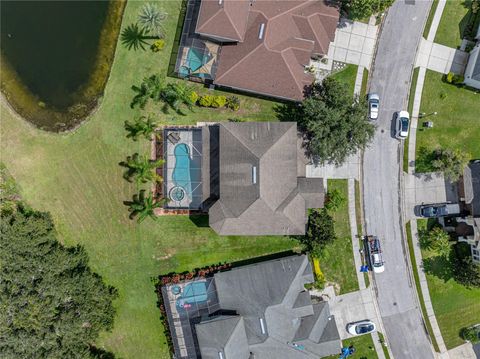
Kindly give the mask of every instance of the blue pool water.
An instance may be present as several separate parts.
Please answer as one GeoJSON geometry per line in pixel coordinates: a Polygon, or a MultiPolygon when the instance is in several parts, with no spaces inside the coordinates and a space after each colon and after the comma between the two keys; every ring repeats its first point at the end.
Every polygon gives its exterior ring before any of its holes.
{"type": "Polygon", "coordinates": [[[186,285],[183,290],[181,297],[177,299],[176,304],[179,307],[184,307],[185,304],[192,304],[204,302],[208,299],[207,292],[206,282],[202,281],[203,282],[193,282],[186,285]]]}
{"type": "MultiPolygon", "coordinates": [[[[184,76],[192,75],[206,63],[209,61],[209,56],[206,54],[204,55],[194,48],[189,48],[184,66],[179,67],[179,75],[184,76]]],[[[211,76],[207,74],[195,74],[195,76],[204,78],[211,76]]]]}
{"type": "Polygon", "coordinates": [[[185,143],[181,143],[176,145],[174,150],[175,162],[175,166],[173,170],[172,177],[174,184],[184,189],[187,194],[191,196],[191,192],[190,163],[191,162],[190,155],[190,149],[185,143]]]}

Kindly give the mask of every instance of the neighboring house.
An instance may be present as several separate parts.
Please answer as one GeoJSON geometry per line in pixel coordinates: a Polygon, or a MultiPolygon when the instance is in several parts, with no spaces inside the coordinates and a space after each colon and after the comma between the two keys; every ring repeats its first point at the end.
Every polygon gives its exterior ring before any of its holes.
{"type": "Polygon", "coordinates": [[[288,257],[248,265],[217,273],[212,278],[200,279],[162,287],[162,294],[167,315],[176,358],[227,359],[314,359],[340,353],[341,343],[334,316],[330,314],[328,303],[323,301],[312,302],[309,292],[304,288],[305,284],[314,282],[314,277],[307,255],[296,255],[288,257]]]}
{"type": "Polygon", "coordinates": [[[480,89],[480,27],[479,25],[476,37],[476,44],[474,48],[470,52],[468,62],[465,70],[464,77],[464,83],[469,86],[480,89]]]}
{"type": "Polygon", "coordinates": [[[306,70],[312,58],[320,58],[327,54],[330,42],[334,41],[335,32],[339,19],[339,9],[328,1],[318,0],[277,1],[267,0],[201,0],[200,4],[196,1],[190,0],[185,22],[180,54],[177,65],[177,71],[180,75],[211,80],[216,85],[283,99],[303,100],[304,92],[314,81],[314,76],[306,70]]]}
{"type": "Polygon", "coordinates": [[[297,130],[296,122],[228,122],[215,125],[184,129],[176,129],[168,128],[164,130],[164,194],[169,200],[165,209],[195,209],[209,212],[209,224],[219,235],[303,235],[306,230],[308,208],[323,208],[324,200],[323,178],[305,178],[306,161],[297,130]]]}
{"type": "Polygon", "coordinates": [[[468,214],[465,218],[457,218],[458,224],[456,230],[458,236],[458,240],[470,244],[472,253],[472,258],[475,263],[480,264],[480,159],[472,162],[464,169],[463,181],[460,182],[459,190],[460,192],[460,200],[464,203],[465,209],[468,214]]]}

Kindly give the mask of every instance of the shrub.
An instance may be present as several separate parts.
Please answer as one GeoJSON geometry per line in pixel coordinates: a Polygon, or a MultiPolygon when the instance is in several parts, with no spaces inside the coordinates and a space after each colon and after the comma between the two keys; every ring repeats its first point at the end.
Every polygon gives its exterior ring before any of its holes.
{"type": "Polygon", "coordinates": [[[213,100],[211,104],[211,107],[216,108],[224,107],[226,103],[227,100],[225,96],[215,96],[214,95],[213,100]]]}
{"type": "Polygon", "coordinates": [[[340,207],[345,203],[346,199],[344,195],[337,189],[328,192],[326,200],[325,207],[328,211],[333,211],[333,212],[337,211],[339,207],[340,207]]]}
{"type": "Polygon", "coordinates": [[[226,99],[226,107],[234,111],[235,111],[239,110],[240,106],[240,99],[236,96],[231,96],[226,99]]]}
{"type": "Polygon", "coordinates": [[[446,93],[442,91],[439,96],[441,100],[443,100],[447,98],[447,94],[446,93]]]}
{"type": "Polygon", "coordinates": [[[198,96],[197,92],[193,91],[190,94],[190,100],[192,104],[195,104],[199,98],[199,94],[198,96]]]}
{"type": "Polygon", "coordinates": [[[213,96],[211,95],[203,95],[202,97],[201,95],[198,101],[198,104],[203,107],[211,107],[213,102],[213,96]]]}
{"type": "Polygon", "coordinates": [[[471,327],[467,328],[462,328],[460,334],[463,339],[472,343],[473,344],[480,342],[480,327],[471,327]]]}
{"type": "Polygon", "coordinates": [[[453,83],[454,74],[453,72],[449,72],[446,77],[446,81],[449,83],[453,83]]]}
{"type": "Polygon", "coordinates": [[[315,256],[319,256],[322,248],[329,242],[335,240],[334,221],[332,217],[328,213],[326,209],[313,209],[309,216],[306,235],[299,238],[300,242],[304,245],[305,250],[309,251],[315,256]]]}
{"type": "Polygon", "coordinates": [[[165,44],[165,40],[163,39],[158,39],[160,40],[156,40],[151,46],[151,50],[154,52],[158,52],[164,48],[165,44]]]}
{"type": "Polygon", "coordinates": [[[434,170],[443,172],[446,178],[452,182],[457,181],[459,177],[463,174],[464,169],[468,163],[471,156],[467,153],[461,151],[457,149],[436,149],[434,152],[434,158],[431,164],[434,170]]]}
{"type": "Polygon", "coordinates": [[[454,74],[453,72],[449,72],[446,77],[446,82],[453,84],[459,84],[463,82],[464,81],[464,77],[461,75],[454,74]]]}

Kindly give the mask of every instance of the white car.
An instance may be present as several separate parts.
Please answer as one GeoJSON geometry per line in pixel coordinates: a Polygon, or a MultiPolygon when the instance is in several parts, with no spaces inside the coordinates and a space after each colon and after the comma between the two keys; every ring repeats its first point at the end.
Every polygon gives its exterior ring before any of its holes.
{"type": "Polygon", "coordinates": [[[400,139],[404,139],[407,138],[409,129],[409,113],[406,111],[399,111],[398,113],[397,111],[396,121],[395,132],[395,136],[400,139]]]}
{"type": "Polygon", "coordinates": [[[369,110],[369,117],[371,120],[375,120],[378,118],[379,106],[379,95],[375,93],[370,93],[367,98],[368,102],[369,110]]]}
{"type": "Polygon", "coordinates": [[[347,329],[348,333],[352,335],[357,336],[374,332],[376,330],[376,326],[375,325],[372,321],[368,320],[362,320],[362,321],[351,323],[347,325],[347,329]]]}

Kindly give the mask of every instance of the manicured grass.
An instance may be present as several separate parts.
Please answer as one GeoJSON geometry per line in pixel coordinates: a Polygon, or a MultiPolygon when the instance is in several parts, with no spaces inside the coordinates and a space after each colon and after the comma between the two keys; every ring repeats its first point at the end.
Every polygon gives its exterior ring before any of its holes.
{"type": "MultiPolygon", "coordinates": [[[[408,109],[407,109],[410,115],[411,116],[412,116],[414,100],[418,77],[419,67],[416,67],[413,72],[410,90],[409,92],[408,105],[408,109]]],[[[408,172],[408,156],[409,136],[404,142],[403,168],[403,171],[408,172]]]]}
{"type": "Polygon", "coordinates": [[[377,332],[377,333],[379,337],[380,343],[381,341],[382,350],[386,359],[390,359],[390,357],[388,349],[384,344],[385,342],[384,336],[381,332],[377,332]]]}
{"type": "MultiPolygon", "coordinates": [[[[355,269],[356,271],[353,256],[353,251],[350,234],[350,227],[348,215],[348,201],[346,200],[342,206],[335,212],[331,214],[335,222],[335,230],[337,238],[333,243],[327,245],[322,251],[321,257],[319,258],[321,267],[327,281],[336,283],[339,294],[343,294],[349,292],[354,291],[359,289],[355,269]]],[[[348,194],[347,180],[328,180],[328,190],[338,189],[347,200],[348,194]]]]}
{"type": "MultiPolygon", "coordinates": [[[[51,212],[60,240],[68,245],[83,244],[90,255],[92,269],[102,275],[108,283],[118,288],[120,297],[116,302],[117,314],[112,332],[102,334],[97,344],[123,358],[165,358],[169,357],[156,304],[157,300],[151,278],[168,271],[180,271],[223,261],[233,261],[289,249],[297,245],[295,241],[286,237],[218,237],[206,224],[206,217],[199,227],[187,216],[160,217],[156,222],[148,219],[140,225],[128,219],[128,212],[122,201],[129,200],[136,189],[122,178],[123,170],[118,163],[134,152],[148,153],[150,144],[145,141],[134,142],[125,138],[124,121],[137,115],[152,113],[155,119],[171,123],[193,123],[197,121],[222,121],[234,115],[254,120],[274,119],[273,102],[241,96],[242,106],[238,114],[223,110],[197,109],[192,114],[172,120],[173,114],[165,115],[160,110],[160,106],[150,106],[144,111],[132,110],[129,105],[133,95],[131,85],[140,83],[142,78],[153,73],[166,74],[180,6],[180,1],[155,2],[169,14],[165,25],[167,32],[167,46],[162,52],[140,51],[128,51],[119,43],[109,82],[99,108],[86,123],[73,132],[60,135],[43,132],[32,127],[12,114],[2,102],[1,109],[1,158],[18,183],[22,197],[34,208],[51,212]]],[[[132,1],[127,4],[122,27],[135,22],[139,8],[146,2],[132,1]]]]}
{"type": "MultiPolygon", "coordinates": [[[[429,121],[433,121],[434,127],[430,129],[421,129],[421,119],[417,133],[416,153],[418,158],[419,151],[422,147],[426,148],[429,152],[437,148],[457,148],[470,154],[472,158],[480,158],[480,121],[478,120],[480,111],[480,99],[479,94],[464,88],[460,88],[442,81],[442,74],[427,70],[422,96],[421,111],[428,114],[436,111],[439,115],[427,117],[429,121]]],[[[417,168],[417,173],[428,169],[429,168],[422,169],[417,168]]]]}
{"type": "Polygon", "coordinates": [[[429,14],[429,15],[426,22],[423,34],[423,36],[426,40],[427,39],[430,29],[435,13],[436,10],[438,6],[439,0],[433,0],[429,14]]]}
{"type": "Polygon", "coordinates": [[[360,94],[360,98],[365,98],[366,96],[367,87],[369,72],[366,68],[364,68],[362,76],[362,82],[360,94]]]}
{"type": "MultiPolygon", "coordinates": [[[[445,260],[433,259],[435,255],[432,251],[422,250],[422,256],[424,260],[430,260],[432,263],[432,273],[427,273],[426,276],[433,307],[443,338],[448,349],[453,348],[464,343],[458,334],[463,327],[467,327],[480,322],[480,289],[468,289],[454,281],[451,277],[450,266],[445,260]]],[[[427,220],[417,220],[419,230],[427,227],[427,220]]]]}
{"type": "Polygon", "coordinates": [[[480,20],[480,15],[474,16],[469,9],[469,1],[451,0],[453,1],[447,1],[441,19],[435,38],[435,42],[447,46],[455,48],[460,47],[462,39],[467,36],[467,29],[471,23],[471,26],[474,34],[478,28],[478,24],[480,20]]]}
{"type": "Polygon", "coordinates": [[[410,260],[412,267],[415,284],[417,293],[420,303],[423,318],[427,328],[433,346],[436,352],[440,352],[435,336],[434,336],[432,327],[429,318],[427,314],[426,308],[422,293],[416,261],[414,250],[412,237],[411,232],[411,225],[409,221],[406,225],[406,230],[408,245],[410,260]]]}
{"type": "Polygon", "coordinates": [[[366,334],[368,335],[364,335],[351,338],[342,341],[342,345],[345,347],[349,347],[350,345],[354,346],[356,350],[353,358],[377,359],[378,356],[375,350],[373,340],[371,334],[366,334]]]}
{"type": "Polygon", "coordinates": [[[348,90],[349,94],[350,92],[353,96],[358,65],[347,64],[345,68],[338,72],[331,75],[331,77],[347,85],[348,90]]]}

